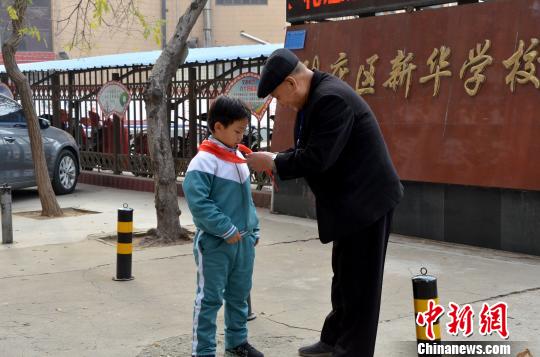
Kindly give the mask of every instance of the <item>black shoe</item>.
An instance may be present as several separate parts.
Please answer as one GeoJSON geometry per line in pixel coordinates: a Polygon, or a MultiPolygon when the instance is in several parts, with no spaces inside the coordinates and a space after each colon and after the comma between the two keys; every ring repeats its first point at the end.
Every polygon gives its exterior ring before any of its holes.
{"type": "Polygon", "coordinates": [[[264,354],[259,351],[252,346],[247,342],[244,343],[232,349],[227,349],[225,352],[225,356],[228,357],[264,357],[264,354]]]}
{"type": "Polygon", "coordinates": [[[308,346],[302,347],[298,350],[299,356],[308,357],[331,357],[334,350],[333,346],[331,346],[321,341],[316,343],[308,346]]]}

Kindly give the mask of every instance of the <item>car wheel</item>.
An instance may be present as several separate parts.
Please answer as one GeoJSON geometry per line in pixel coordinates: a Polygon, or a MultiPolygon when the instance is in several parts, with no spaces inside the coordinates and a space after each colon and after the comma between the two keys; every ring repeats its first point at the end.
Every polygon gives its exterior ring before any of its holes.
{"type": "Polygon", "coordinates": [[[75,157],[70,151],[64,150],[60,154],[58,159],[54,170],[53,185],[54,192],[59,195],[67,194],[73,192],[77,183],[78,177],[77,162],[75,157]]]}

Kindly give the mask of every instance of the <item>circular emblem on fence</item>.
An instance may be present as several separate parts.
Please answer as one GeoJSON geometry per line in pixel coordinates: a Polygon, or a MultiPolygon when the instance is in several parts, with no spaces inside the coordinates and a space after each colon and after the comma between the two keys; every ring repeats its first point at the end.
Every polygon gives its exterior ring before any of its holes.
{"type": "Polygon", "coordinates": [[[105,116],[109,116],[111,114],[116,114],[122,118],[127,109],[131,98],[128,89],[122,83],[115,81],[110,81],[103,86],[99,92],[97,97],[98,103],[105,116]]]}
{"type": "Polygon", "coordinates": [[[261,120],[269,105],[272,99],[270,95],[262,99],[257,97],[257,89],[260,79],[260,75],[252,72],[244,73],[232,79],[228,84],[225,90],[224,94],[233,97],[243,100],[249,107],[258,120],[261,120]]]}

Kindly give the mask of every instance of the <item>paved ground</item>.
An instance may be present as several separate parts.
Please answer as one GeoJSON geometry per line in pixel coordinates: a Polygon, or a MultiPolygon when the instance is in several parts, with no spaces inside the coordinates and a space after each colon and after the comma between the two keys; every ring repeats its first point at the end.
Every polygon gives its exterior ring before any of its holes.
{"type": "MultiPolygon", "coordinates": [[[[155,223],[152,194],[81,185],[74,195],[60,197],[61,207],[73,207],[100,212],[92,215],[45,220],[14,216],[15,245],[0,247],[0,357],[37,356],[189,356],[192,308],[195,288],[195,267],[190,244],[171,247],[149,248],[135,251],[133,267],[134,281],[117,283],[111,279],[115,272],[115,247],[87,237],[97,233],[113,233],[116,225],[116,209],[126,202],[135,209],[135,226],[140,229],[152,227],[155,223]]],[[[415,356],[411,278],[424,266],[438,278],[441,303],[446,307],[451,300],[460,304],[471,303],[478,315],[483,302],[505,301],[509,306],[510,341],[524,341],[520,347],[529,347],[535,356],[540,354],[540,259],[535,257],[440,243],[393,235],[388,251],[376,356],[415,356]]],[[[263,239],[258,247],[252,301],[259,318],[249,323],[251,339],[269,357],[294,357],[299,346],[316,340],[324,317],[329,310],[330,264],[331,246],[318,243],[315,221],[271,214],[266,210],[259,210],[263,239]]],[[[13,210],[19,212],[39,209],[37,192],[30,190],[15,194],[13,210]]],[[[184,201],[180,200],[182,224],[193,223],[184,201]]],[[[473,340],[500,340],[497,336],[481,337],[476,326],[473,340]]],[[[219,332],[222,340],[222,314],[219,332]]],[[[452,339],[443,332],[443,339],[452,339]]]]}

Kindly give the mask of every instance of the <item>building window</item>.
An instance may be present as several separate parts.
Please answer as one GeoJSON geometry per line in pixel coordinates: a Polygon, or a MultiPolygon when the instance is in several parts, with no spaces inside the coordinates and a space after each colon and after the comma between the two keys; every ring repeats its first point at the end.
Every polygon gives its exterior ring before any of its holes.
{"type": "Polygon", "coordinates": [[[266,5],[268,4],[268,0],[216,0],[216,4],[219,5],[266,5]]]}
{"type": "MultiPolygon", "coordinates": [[[[30,36],[24,36],[23,39],[18,48],[19,51],[40,51],[51,52],[53,47],[51,12],[51,0],[33,0],[28,6],[26,14],[27,26],[34,26],[39,30],[41,41],[38,41],[30,36]]],[[[9,38],[11,34],[11,21],[8,17],[4,1],[0,1],[0,22],[2,26],[0,29],[0,41],[9,38]]]]}

